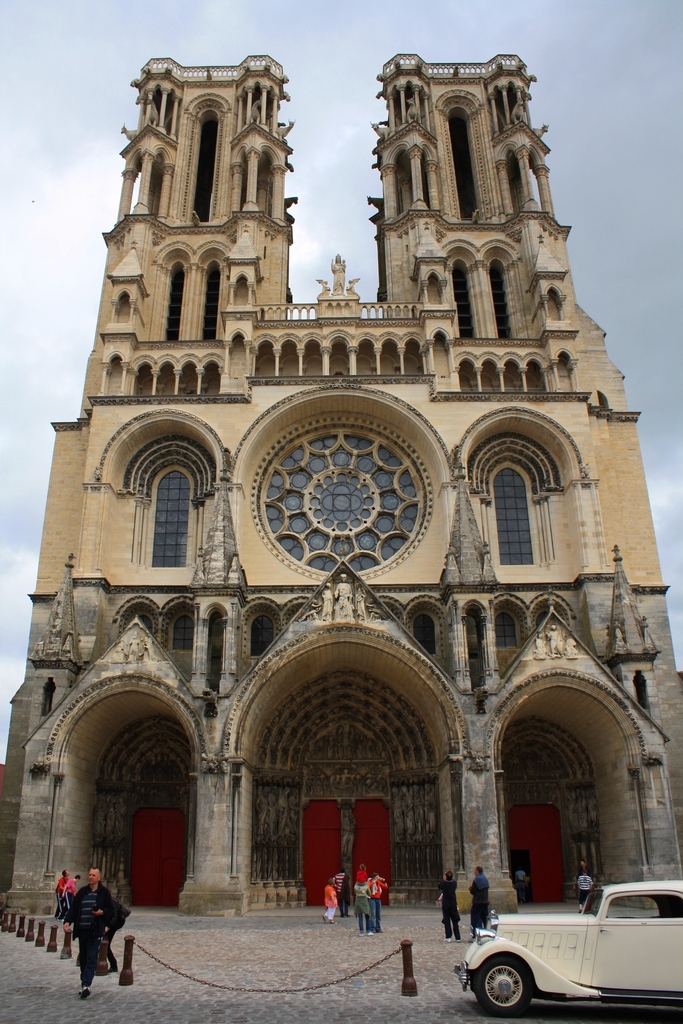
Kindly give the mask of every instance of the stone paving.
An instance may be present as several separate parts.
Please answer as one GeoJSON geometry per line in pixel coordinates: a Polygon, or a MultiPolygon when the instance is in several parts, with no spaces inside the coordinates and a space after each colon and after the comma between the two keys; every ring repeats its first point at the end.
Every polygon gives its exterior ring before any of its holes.
{"type": "MultiPolygon", "coordinates": [[[[453,971],[468,944],[445,942],[438,909],[384,909],[383,934],[360,939],[355,919],[339,920],[332,927],[322,922],[322,908],[254,912],[242,918],[187,918],[169,910],[137,909],[130,915],[128,928],[117,934],[113,945],[121,967],[123,956],[123,934],[133,933],[151,952],[184,971],[210,981],[249,987],[294,987],[339,978],[377,960],[397,947],[402,938],[412,938],[418,997],[401,997],[401,955],[363,976],[317,992],[290,994],[231,993],[207,987],[177,976],[135,949],[133,987],[119,987],[116,975],[95,979],[90,1000],[78,999],[79,980],[75,960],[65,961],[8,933],[0,934],[0,1021],[18,1024],[170,1024],[365,1024],[389,1017],[391,1024],[456,1024],[487,1020],[470,992],[463,994],[453,971]]],[[[534,1002],[526,1018],[541,1023],[585,1021],[595,1024],[633,1024],[682,1021],[683,1014],[673,1010],[568,1005],[534,1002]]],[[[464,935],[469,920],[463,917],[464,935]]]]}

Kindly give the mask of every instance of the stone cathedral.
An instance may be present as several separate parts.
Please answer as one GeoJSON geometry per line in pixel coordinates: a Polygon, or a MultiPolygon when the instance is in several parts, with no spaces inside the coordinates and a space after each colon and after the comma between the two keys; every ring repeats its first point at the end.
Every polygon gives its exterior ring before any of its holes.
{"type": "Polygon", "coordinates": [[[151,59],[133,84],[140,116],[125,134],[123,182],[117,222],[106,234],[106,267],[94,343],[78,418],[54,424],[56,437],[24,683],[14,698],[1,824],[0,883],[12,907],[49,907],[58,873],[100,867],[107,885],[133,905],[177,905],[184,913],[242,913],[250,908],[320,904],[327,876],[363,863],[387,877],[394,905],[433,901],[436,881],[448,867],[456,872],[467,908],[466,880],[481,863],[489,876],[494,907],[515,908],[511,872],[524,868],[534,901],[571,899],[580,857],[600,881],[679,877],[683,798],[683,696],[674,665],[666,605],[633,413],[599,327],[576,302],[566,245],[569,230],[553,211],[544,127],[532,128],[529,91],[535,79],[518,56],[500,55],[485,63],[429,64],[416,55],[398,55],[380,73],[382,116],[367,134],[382,184],[368,201],[377,247],[380,286],[375,298],[362,299],[350,254],[328,253],[315,302],[294,303],[287,280],[296,198],[287,196],[292,121],[282,117],[288,78],[271,57],[249,57],[237,66],[183,67],[169,59],[151,59]]]}

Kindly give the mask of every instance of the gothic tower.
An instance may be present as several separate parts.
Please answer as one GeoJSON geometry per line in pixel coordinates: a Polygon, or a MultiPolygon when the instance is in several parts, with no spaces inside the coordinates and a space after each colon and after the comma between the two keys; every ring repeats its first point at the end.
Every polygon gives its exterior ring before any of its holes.
{"type": "Polygon", "coordinates": [[[236,67],[184,68],[169,59],[151,60],[136,81],[138,128],[128,131],[119,220],[108,234],[105,282],[79,418],[55,425],[56,435],[25,681],[15,697],[0,825],[0,880],[13,907],[46,908],[63,863],[83,872],[95,860],[118,895],[137,904],[177,904],[188,914],[319,902],[328,875],[363,861],[389,878],[395,904],[432,900],[434,880],[448,867],[463,875],[484,864],[497,908],[516,906],[509,872],[523,866],[539,902],[571,897],[580,856],[600,880],[678,876],[683,780],[682,704],[637,437],[620,374],[605,352],[604,333],[576,303],[563,226],[552,209],[545,138],[530,120],[531,77],[519,57],[503,54],[486,63],[428,64],[416,55],[397,55],[379,75],[387,116],[374,126],[382,195],[373,198],[380,285],[376,300],[363,301],[338,254],[315,302],[293,303],[287,284],[293,221],[284,185],[291,152],[279,113],[287,78],[271,57],[250,57],[236,67]],[[331,858],[322,864],[313,839],[324,829],[331,858]]]}

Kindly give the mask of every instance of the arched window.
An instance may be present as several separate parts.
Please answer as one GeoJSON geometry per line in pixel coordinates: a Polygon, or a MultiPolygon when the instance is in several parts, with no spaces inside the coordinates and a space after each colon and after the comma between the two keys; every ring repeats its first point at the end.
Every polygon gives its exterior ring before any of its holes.
{"type": "Polygon", "coordinates": [[[468,360],[463,360],[459,366],[459,373],[460,387],[461,391],[477,391],[477,379],[474,364],[468,360]]]}
{"type": "Polygon", "coordinates": [[[429,615],[421,614],[415,617],[413,625],[413,633],[416,639],[423,647],[426,651],[432,655],[436,653],[436,644],[435,625],[433,620],[429,615]]]}
{"type": "Polygon", "coordinates": [[[250,652],[252,657],[259,656],[263,654],[273,641],[274,633],[273,621],[268,616],[260,615],[253,620],[251,625],[250,646],[250,652]]]}
{"type": "Polygon", "coordinates": [[[175,651],[185,651],[192,650],[194,633],[194,623],[192,618],[188,615],[181,615],[176,620],[173,626],[172,646],[175,651]]]}
{"type": "Polygon", "coordinates": [[[224,632],[223,616],[218,612],[214,612],[211,616],[209,622],[209,651],[208,680],[211,689],[219,690],[223,664],[223,654],[224,632]]]}
{"type": "Polygon", "coordinates": [[[500,561],[500,565],[514,565],[533,564],[533,556],[526,490],[523,478],[512,469],[506,468],[497,473],[494,483],[494,492],[500,561]]]}
{"type": "Polygon", "coordinates": [[[484,685],[483,630],[483,625],[480,614],[474,609],[465,616],[465,628],[467,649],[471,686],[473,690],[484,685]]]}
{"type": "Polygon", "coordinates": [[[564,391],[568,391],[572,390],[572,385],[570,367],[570,358],[566,353],[562,353],[559,357],[557,364],[557,374],[559,386],[559,390],[564,391]]]}
{"type": "Polygon", "coordinates": [[[154,630],[152,619],[146,614],[140,613],[138,617],[142,623],[149,632],[153,634],[154,630]]]}
{"type": "Polygon", "coordinates": [[[466,120],[460,116],[454,116],[449,119],[449,124],[452,152],[455,170],[457,192],[461,219],[470,219],[477,207],[476,195],[466,120]]]}
{"type": "Polygon", "coordinates": [[[249,304],[249,287],[247,279],[243,276],[240,276],[235,283],[234,296],[235,305],[242,306],[249,304]]]}
{"type": "Polygon", "coordinates": [[[510,338],[510,329],[507,303],[503,273],[497,265],[492,265],[490,269],[490,276],[491,288],[496,322],[497,334],[499,338],[510,338]]]}
{"type": "Polygon", "coordinates": [[[457,267],[453,271],[453,278],[454,296],[457,309],[459,332],[460,337],[474,337],[473,322],[467,278],[465,272],[461,269],[457,267]]]}
{"type": "Polygon", "coordinates": [[[560,302],[558,294],[554,289],[550,289],[547,294],[547,305],[548,319],[558,321],[562,319],[560,302]]]}
{"type": "Polygon", "coordinates": [[[172,471],[164,476],[158,485],[152,566],[185,566],[186,560],[190,496],[190,486],[187,476],[177,471],[172,471]]]}
{"type": "Polygon", "coordinates": [[[545,383],[542,366],[536,361],[530,361],[527,365],[527,390],[539,392],[545,391],[545,383]]]}
{"type": "Polygon", "coordinates": [[[499,613],[495,619],[496,644],[497,648],[502,648],[517,647],[517,642],[516,625],[513,617],[507,613],[499,613]]]}
{"type": "Polygon", "coordinates": [[[649,702],[647,688],[647,681],[642,672],[639,669],[635,674],[633,680],[634,688],[637,701],[640,706],[647,710],[649,707],[649,702]]]}
{"type": "Polygon", "coordinates": [[[41,712],[41,716],[43,717],[51,713],[52,709],[53,699],[56,687],[53,677],[48,677],[43,686],[43,694],[41,712]]]}
{"type": "Polygon", "coordinates": [[[427,281],[427,301],[430,306],[441,304],[441,296],[439,282],[436,276],[432,274],[430,274],[427,281]]]}
{"type": "Polygon", "coordinates": [[[198,164],[194,205],[194,209],[200,221],[205,222],[211,219],[211,206],[213,187],[217,137],[217,121],[207,119],[202,128],[198,164]]]}
{"type": "Polygon", "coordinates": [[[203,336],[203,340],[212,340],[216,338],[218,316],[220,281],[220,270],[216,268],[210,271],[207,277],[204,309],[203,336]]]}
{"type": "Polygon", "coordinates": [[[179,341],[180,324],[185,276],[184,271],[181,267],[173,273],[171,279],[171,285],[167,317],[166,340],[171,341],[179,341]]]}
{"type": "Polygon", "coordinates": [[[131,307],[130,298],[127,292],[123,292],[118,299],[116,310],[116,322],[120,323],[129,322],[131,315],[131,307]]]}
{"type": "Polygon", "coordinates": [[[504,387],[507,392],[517,391],[522,392],[522,378],[517,364],[512,361],[507,361],[504,366],[504,387]]]}

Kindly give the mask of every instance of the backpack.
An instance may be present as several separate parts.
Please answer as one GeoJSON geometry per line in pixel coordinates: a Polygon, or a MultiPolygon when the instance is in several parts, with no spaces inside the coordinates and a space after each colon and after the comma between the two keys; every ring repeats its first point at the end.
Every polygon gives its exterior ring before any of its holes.
{"type": "Polygon", "coordinates": [[[130,916],[131,910],[124,905],[114,897],[112,895],[112,901],[115,911],[112,921],[113,925],[115,921],[117,927],[122,927],[128,917],[130,916]]]}

